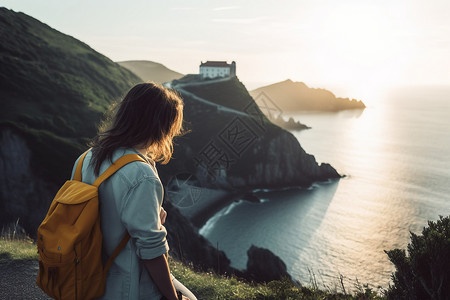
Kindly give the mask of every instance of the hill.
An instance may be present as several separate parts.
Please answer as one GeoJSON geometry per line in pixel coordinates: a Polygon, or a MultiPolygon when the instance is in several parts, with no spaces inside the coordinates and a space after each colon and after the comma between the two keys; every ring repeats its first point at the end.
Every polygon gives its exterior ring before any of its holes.
{"type": "Polygon", "coordinates": [[[57,187],[69,177],[73,160],[86,148],[86,142],[96,134],[96,128],[105,110],[130,87],[141,80],[128,70],[120,66],[83,43],[50,27],[31,17],[5,8],[0,8],[0,33],[2,40],[0,47],[0,139],[0,181],[1,185],[0,202],[0,218],[3,223],[14,221],[18,218],[28,231],[32,231],[41,220],[57,187]]]}
{"type": "Polygon", "coordinates": [[[284,81],[261,87],[251,91],[250,93],[260,106],[265,99],[266,104],[263,106],[267,105],[267,101],[271,102],[281,110],[285,112],[291,111],[336,111],[350,109],[364,109],[365,107],[364,102],[353,99],[336,97],[333,93],[327,90],[323,89],[310,88],[304,82],[294,82],[288,79],[284,81]]]}
{"type": "Polygon", "coordinates": [[[150,61],[140,60],[133,60],[131,61],[126,61],[116,62],[120,65],[128,69],[139,77],[144,81],[152,81],[162,83],[178,79],[184,76],[183,74],[174,71],[169,69],[162,64],[150,61]]]}
{"type": "Polygon", "coordinates": [[[220,171],[216,175],[224,180],[233,188],[261,188],[295,186],[308,186],[313,182],[339,176],[333,168],[326,164],[319,166],[312,155],[306,153],[292,134],[273,124],[263,113],[244,86],[237,77],[215,80],[200,80],[196,82],[182,83],[176,83],[173,87],[181,92],[186,102],[185,118],[192,130],[186,147],[178,147],[183,149],[193,147],[192,152],[201,156],[203,147],[210,142],[216,143],[231,161],[227,163],[222,160],[220,171]]]}

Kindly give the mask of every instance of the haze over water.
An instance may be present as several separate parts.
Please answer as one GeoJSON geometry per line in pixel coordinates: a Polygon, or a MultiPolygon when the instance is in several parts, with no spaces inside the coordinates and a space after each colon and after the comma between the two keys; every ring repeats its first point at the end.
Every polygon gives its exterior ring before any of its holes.
{"type": "Polygon", "coordinates": [[[291,275],[304,284],[310,283],[312,271],[319,286],[335,287],[338,283],[339,274],[343,274],[347,289],[352,289],[356,278],[362,283],[368,283],[375,287],[380,286],[387,287],[393,267],[383,250],[405,247],[410,240],[409,231],[420,233],[429,220],[437,220],[439,215],[448,216],[450,211],[450,88],[400,89],[379,100],[363,111],[347,111],[336,113],[303,113],[293,115],[296,119],[312,127],[312,129],[293,133],[307,152],[313,154],[318,162],[328,162],[346,177],[338,181],[316,184],[311,188],[259,193],[264,203],[258,204],[241,201],[219,212],[199,231],[227,254],[234,267],[245,269],[248,250],[251,244],[269,249],[284,260],[291,275]]]}

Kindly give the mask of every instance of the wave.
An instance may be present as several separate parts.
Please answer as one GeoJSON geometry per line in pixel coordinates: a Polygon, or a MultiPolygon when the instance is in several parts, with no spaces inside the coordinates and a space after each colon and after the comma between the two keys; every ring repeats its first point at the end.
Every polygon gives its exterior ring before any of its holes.
{"type": "Polygon", "coordinates": [[[228,215],[235,207],[245,202],[243,201],[245,200],[239,200],[235,202],[224,208],[219,211],[212,217],[199,229],[199,233],[203,236],[207,236],[214,227],[218,220],[224,216],[228,215]]]}

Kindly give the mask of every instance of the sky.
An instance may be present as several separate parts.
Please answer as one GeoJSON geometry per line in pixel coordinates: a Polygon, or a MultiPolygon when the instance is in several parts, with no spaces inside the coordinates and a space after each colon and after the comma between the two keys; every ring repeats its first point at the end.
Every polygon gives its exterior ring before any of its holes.
{"type": "Polygon", "coordinates": [[[281,0],[273,1],[257,0],[201,1],[173,0],[161,1],[127,0],[96,0],[0,0],[0,5],[32,16],[60,31],[84,42],[114,61],[135,60],[148,60],[158,62],[180,73],[198,73],[200,62],[209,60],[236,61],[238,78],[250,89],[288,79],[303,82],[312,87],[329,89],[338,96],[361,99],[372,97],[392,86],[415,85],[450,85],[450,0],[378,0],[374,1],[356,0],[281,0]]]}

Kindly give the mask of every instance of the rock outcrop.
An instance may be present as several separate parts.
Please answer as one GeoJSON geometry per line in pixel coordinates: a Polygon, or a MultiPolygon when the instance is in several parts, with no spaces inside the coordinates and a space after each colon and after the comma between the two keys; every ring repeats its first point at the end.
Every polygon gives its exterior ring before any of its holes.
{"type": "Polygon", "coordinates": [[[256,282],[269,282],[275,280],[279,280],[283,278],[287,278],[292,280],[290,275],[288,274],[286,264],[277,256],[267,249],[257,247],[252,245],[247,252],[248,257],[247,268],[244,274],[246,278],[256,282]]]}
{"type": "Polygon", "coordinates": [[[25,140],[11,129],[7,128],[3,128],[0,132],[0,216],[3,225],[18,221],[32,237],[37,227],[40,223],[48,208],[49,199],[53,199],[51,193],[56,190],[56,186],[40,177],[31,167],[31,152],[25,140]]]}

